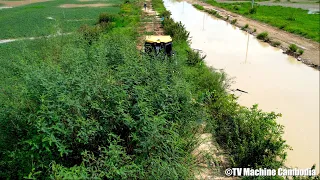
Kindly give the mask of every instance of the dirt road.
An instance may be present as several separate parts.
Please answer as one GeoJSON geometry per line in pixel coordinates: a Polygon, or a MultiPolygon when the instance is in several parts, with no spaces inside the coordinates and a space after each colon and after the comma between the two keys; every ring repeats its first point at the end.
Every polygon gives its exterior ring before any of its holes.
{"type": "Polygon", "coordinates": [[[320,52],[319,54],[320,47],[320,43],[305,38],[285,31],[281,30],[277,28],[261,22],[244,17],[238,14],[233,13],[217,7],[210,5],[199,0],[185,0],[188,2],[194,4],[198,4],[202,6],[206,9],[214,10],[218,11],[224,21],[232,21],[233,19],[237,19],[236,26],[241,28],[247,24],[250,25],[248,31],[255,36],[260,33],[265,31],[268,32],[271,41],[278,41],[282,44],[278,47],[286,51],[290,44],[296,44],[299,48],[304,50],[304,54],[297,59],[301,60],[304,63],[312,67],[319,69],[320,67],[320,52]],[[252,31],[256,28],[256,32],[252,31]]]}

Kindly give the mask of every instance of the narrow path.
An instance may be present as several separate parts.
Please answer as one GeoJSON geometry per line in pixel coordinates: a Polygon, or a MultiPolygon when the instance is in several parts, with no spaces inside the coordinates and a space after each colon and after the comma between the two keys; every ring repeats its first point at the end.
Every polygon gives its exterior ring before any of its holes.
{"type": "Polygon", "coordinates": [[[146,34],[147,35],[164,35],[163,28],[162,30],[160,18],[157,12],[153,10],[151,2],[151,0],[146,0],[147,7],[145,10],[142,3],[141,5],[142,9],[143,12],[141,16],[140,26],[138,31],[139,35],[137,46],[137,48],[138,50],[142,50],[146,34]]]}
{"type": "Polygon", "coordinates": [[[297,60],[301,60],[304,63],[312,67],[319,69],[320,65],[320,44],[314,41],[285,31],[269,25],[258,21],[247,18],[235,13],[230,12],[224,9],[217,7],[211,5],[203,2],[200,0],[184,0],[192,4],[196,3],[200,5],[209,10],[215,10],[221,15],[223,20],[231,22],[233,19],[237,19],[236,26],[241,28],[247,24],[249,25],[248,32],[255,36],[260,33],[265,31],[268,32],[271,41],[278,41],[282,44],[278,47],[285,51],[287,50],[290,44],[296,44],[300,48],[304,50],[304,54],[297,60]],[[254,28],[257,30],[253,33],[254,28]]]}

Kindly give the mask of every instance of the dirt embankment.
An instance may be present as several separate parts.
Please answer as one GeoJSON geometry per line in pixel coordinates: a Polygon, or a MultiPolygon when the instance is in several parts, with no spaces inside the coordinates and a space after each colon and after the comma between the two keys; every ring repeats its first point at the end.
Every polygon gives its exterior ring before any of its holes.
{"type": "Polygon", "coordinates": [[[210,5],[199,0],[185,0],[188,2],[194,4],[198,4],[209,10],[215,10],[221,15],[223,20],[231,22],[233,19],[237,19],[235,26],[239,27],[244,27],[247,23],[249,26],[249,28],[245,30],[255,36],[262,32],[268,32],[271,41],[277,41],[281,43],[280,47],[285,53],[290,45],[291,44],[296,44],[299,48],[304,50],[304,54],[297,58],[297,59],[308,65],[317,69],[320,69],[320,45],[319,43],[291,33],[285,31],[269,25],[261,22],[244,17],[238,14],[233,13],[225,10],[221,8],[210,5]],[[254,28],[256,30],[254,33],[254,28]]]}

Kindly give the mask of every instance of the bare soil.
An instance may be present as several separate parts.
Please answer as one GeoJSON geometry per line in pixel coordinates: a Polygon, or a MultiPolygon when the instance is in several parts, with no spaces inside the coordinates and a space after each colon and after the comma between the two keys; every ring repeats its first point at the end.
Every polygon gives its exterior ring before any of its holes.
{"type": "Polygon", "coordinates": [[[235,26],[240,27],[240,28],[248,24],[249,28],[245,30],[255,36],[262,32],[268,32],[271,41],[277,41],[281,42],[280,48],[286,53],[290,44],[296,44],[299,48],[304,50],[304,54],[296,58],[309,66],[319,69],[320,67],[320,44],[314,41],[285,31],[269,25],[261,22],[244,17],[238,14],[233,13],[225,10],[224,9],[207,4],[199,0],[185,0],[188,2],[194,4],[194,3],[198,4],[202,6],[206,9],[214,10],[218,11],[221,16],[223,20],[230,22],[234,19],[237,19],[235,26]],[[253,32],[255,28],[257,32],[253,32]]]}
{"type": "Polygon", "coordinates": [[[49,0],[30,0],[14,1],[8,1],[0,0],[0,4],[4,4],[4,6],[10,7],[14,7],[19,6],[31,4],[41,2],[51,1],[49,0]]]}
{"type": "Polygon", "coordinates": [[[58,7],[65,8],[72,8],[87,7],[102,7],[111,6],[111,4],[106,4],[99,3],[95,4],[63,4],[58,7]]]}
{"type": "Polygon", "coordinates": [[[230,177],[226,177],[225,174],[224,170],[231,167],[229,161],[228,156],[218,144],[214,139],[211,133],[206,133],[204,132],[205,124],[203,124],[199,130],[197,135],[199,144],[198,145],[191,154],[196,158],[197,161],[196,161],[198,168],[194,173],[195,174],[195,178],[200,180],[204,179],[206,180],[217,179],[221,180],[224,179],[229,180],[233,179],[237,179],[239,178],[230,177]]]}

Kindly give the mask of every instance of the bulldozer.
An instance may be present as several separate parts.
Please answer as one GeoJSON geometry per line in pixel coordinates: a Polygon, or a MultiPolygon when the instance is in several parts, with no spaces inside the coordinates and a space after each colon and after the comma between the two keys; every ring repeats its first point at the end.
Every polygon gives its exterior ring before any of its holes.
{"type": "Polygon", "coordinates": [[[166,35],[149,35],[151,36],[146,36],[144,45],[145,53],[150,54],[154,53],[155,55],[164,54],[169,57],[173,56],[174,54],[173,50],[172,49],[172,39],[170,36],[166,35]]]}

